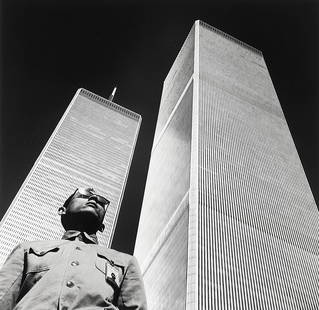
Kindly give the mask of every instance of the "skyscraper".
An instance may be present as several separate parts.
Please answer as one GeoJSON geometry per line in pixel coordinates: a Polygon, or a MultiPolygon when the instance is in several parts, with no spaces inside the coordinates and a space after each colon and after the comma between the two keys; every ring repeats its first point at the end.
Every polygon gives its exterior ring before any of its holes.
{"type": "Polygon", "coordinates": [[[141,121],[141,116],[95,94],[84,89],[79,89],[64,114],[7,211],[0,224],[0,266],[15,245],[25,240],[42,240],[62,237],[63,229],[57,211],[58,207],[62,205],[66,198],[78,187],[91,186],[100,194],[108,198],[111,202],[104,221],[106,229],[99,237],[100,244],[107,246],[111,243],[130,166],[141,121]]]}
{"type": "Polygon", "coordinates": [[[178,55],[164,82],[160,108],[143,202],[135,250],[135,254],[140,261],[150,309],[319,309],[319,220],[318,211],[265,63],[262,53],[254,48],[200,21],[196,21],[178,55]]]}

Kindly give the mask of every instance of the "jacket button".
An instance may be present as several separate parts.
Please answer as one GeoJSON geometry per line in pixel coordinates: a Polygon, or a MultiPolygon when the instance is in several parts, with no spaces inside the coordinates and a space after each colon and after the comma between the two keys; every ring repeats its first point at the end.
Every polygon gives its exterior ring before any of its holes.
{"type": "Polygon", "coordinates": [[[79,264],[79,262],[77,261],[72,261],[71,264],[71,266],[78,266],[79,264]]]}
{"type": "Polygon", "coordinates": [[[74,283],[71,281],[67,281],[66,286],[70,288],[74,286],[74,283]]]}
{"type": "Polygon", "coordinates": [[[114,267],[114,261],[111,260],[110,262],[112,267],[113,265],[114,267]]]}
{"type": "Polygon", "coordinates": [[[111,276],[114,281],[116,278],[115,274],[113,273],[111,273],[111,276]]]}

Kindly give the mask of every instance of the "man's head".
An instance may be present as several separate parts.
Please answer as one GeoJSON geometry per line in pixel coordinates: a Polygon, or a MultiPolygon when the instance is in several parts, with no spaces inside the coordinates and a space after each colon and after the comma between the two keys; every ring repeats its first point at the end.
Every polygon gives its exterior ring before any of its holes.
{"type": "Polygon", "coordinates": [[[99,195],[95,192],[93,188],[79,188],[66,200],[63,206],[59,208],[58,212],[61,216],[61,221],[65,230],[75,229],[73,230],[85,231],[89,233],[96,233],[98,230],[103,231],[104,227],[103,221],[105,214],[107,208],[110,202],[104,197],[99,195]]]}

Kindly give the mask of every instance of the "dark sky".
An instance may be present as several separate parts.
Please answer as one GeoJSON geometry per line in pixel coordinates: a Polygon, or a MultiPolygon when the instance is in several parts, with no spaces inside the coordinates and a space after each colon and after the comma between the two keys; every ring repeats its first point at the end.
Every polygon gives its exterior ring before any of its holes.
{"type": "Polygon", "coordinates": [[[0,137],[1,157],[1,195],[0,218],[4,214],[77,89],[83,87],[106,98],[116,84],[118,88],[115,102],[142,115],[143,121],[134,156],[113,245],[116,249],[132,253],[143,194],[161,94],[162,83],[195,20],[200,19],[257,48],[262,51],[311,187],[318,205],[319,199],[319,167],[318,163],[319,127],[319,90],[319,6],[316,1],[186,1],[144,1],[50,1],[46,0],[32,1],[2,0],[1,5],[1,43],[0,47],[1,67],[0,73],[1,81],[1,133],[0,137]]]}

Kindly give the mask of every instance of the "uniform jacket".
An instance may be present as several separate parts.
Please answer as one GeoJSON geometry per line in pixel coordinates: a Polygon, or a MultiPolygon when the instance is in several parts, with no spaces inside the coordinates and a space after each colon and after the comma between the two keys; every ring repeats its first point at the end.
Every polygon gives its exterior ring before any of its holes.
{"type": "Polygon", "coordinates": [[[61,240],[28,242],[18,245],[9,256],[0,272],[0,310],[48,310],[55,309],[64,310],[83,309],[87,310],[110,309],[133,309],[146,310],[146,301],[141,273],[135,257],[98,245],[96,236],[76,231],[67,231],[61,240]]]}

